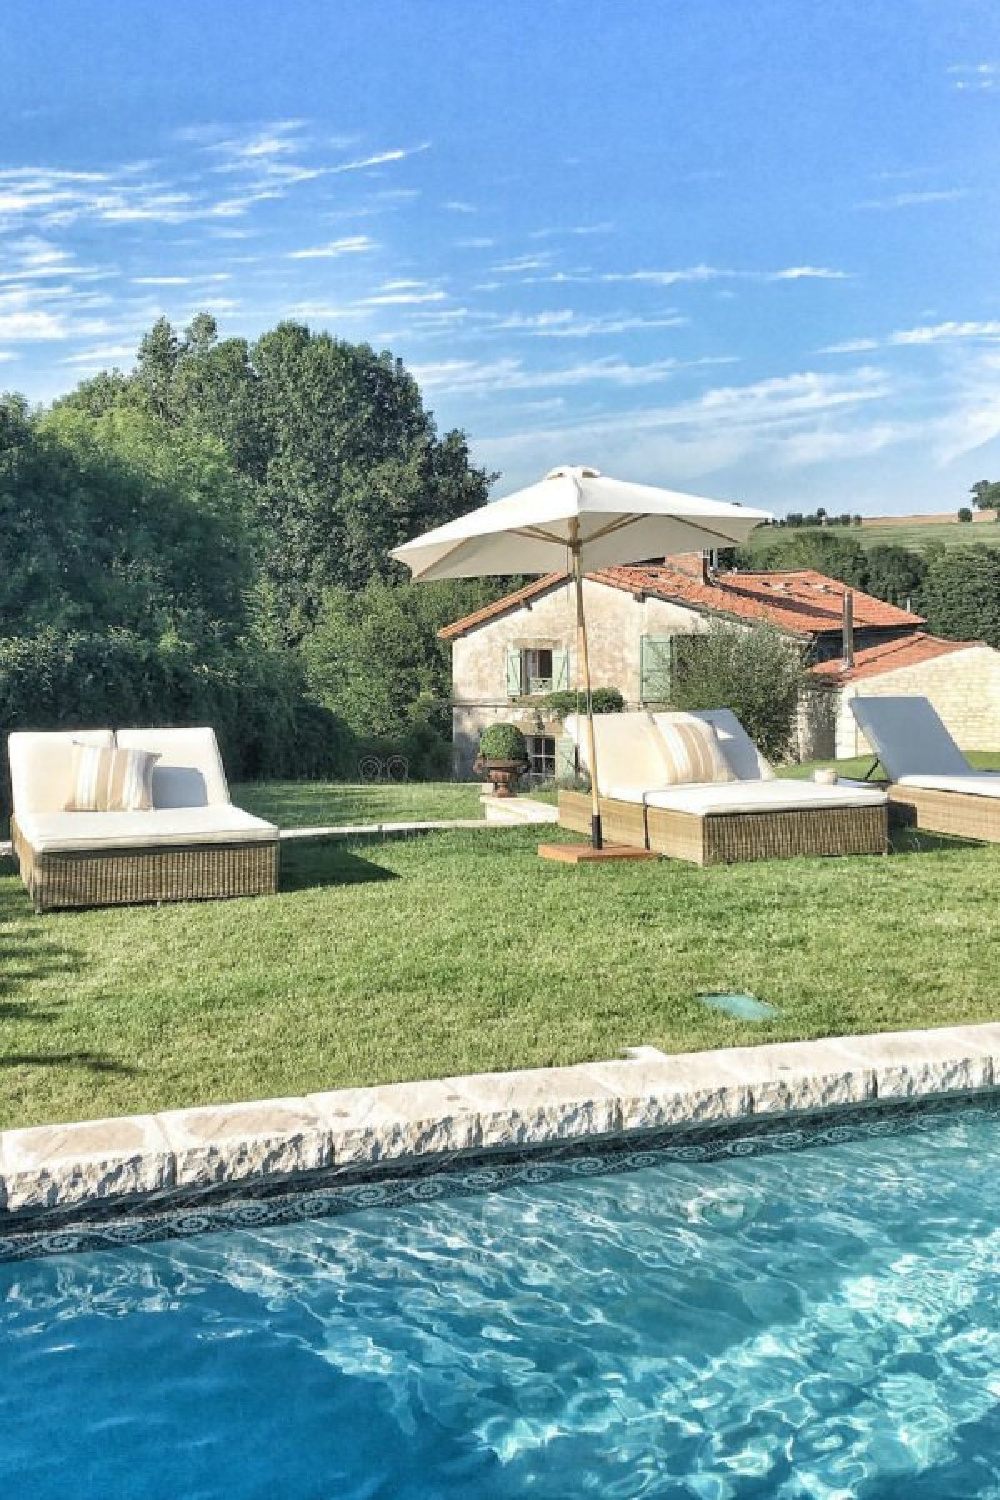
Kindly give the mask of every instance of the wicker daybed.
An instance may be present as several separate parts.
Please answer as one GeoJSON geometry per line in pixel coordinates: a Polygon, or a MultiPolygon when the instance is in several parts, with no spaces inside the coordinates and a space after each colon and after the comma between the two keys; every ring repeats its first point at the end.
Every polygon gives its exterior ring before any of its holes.
{"type": "Polygon", "coordinates": [[[986,842],[1000,842],[1000,774],[976,771],[968,762],[929,701],[921,696],[854,697],[849,704],[859,727],[889,778],[888,795],[894,821],[926,831],[986,842]]]}
{"type": "Polygon", "coordinates": [[[209,728],[68,732],[11,734],[9,746],[13,808],[11,835],[20,873],[37,912],[59,908],[223,898],[272,893],[277,890],[279,851],[278,828],[232,805],[214,732],[209,728]],[[142,811],[67,811],[73,742],[100,746],[143,749],[157,756],[152,774],[152,807],[142,811]]]}
{"type": "MultiPolygon", "coordinates": [[[[779,779],[729,710],[713,710],[691,715],[637,713],[602,717],[595,721],[603,830],[608,843],[620,843],[704,865],[796,856],[885,853],[888,846],[888,803],[883,791],[855,784],[820,786],[811,782],[779,779]],[[669,766],[659,764],[662,727],[682,719],[695,719],[712,728],[727,766],[728,779],[715,783],[664,784],[671,773],[669,766]]],[[[590,797],[563,790],[559,795],[560,826],[586,835],[590,830],[590,797]]],[[[567,720],[568,731],[576,737],[576,725],[567,720]]]]}

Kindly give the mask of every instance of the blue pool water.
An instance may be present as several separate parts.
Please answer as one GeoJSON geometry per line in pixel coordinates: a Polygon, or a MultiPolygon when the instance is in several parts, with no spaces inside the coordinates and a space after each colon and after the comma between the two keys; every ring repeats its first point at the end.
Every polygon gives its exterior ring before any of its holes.
{"type": "Polygon", "coordinates": [[[259,1204],[240,1231],[0,1265],[0,1474],[4,1494],[19,1497],[394,1497],[696,1497],[801,1497],[927,1500],[1000,1496],[1000,1120],[987,1109],[974,1106],[909,1122],[826,1128],[807,1151],[792,1131],[761,1152],[752,1141],[733,1141],[720,1156],[696,1147],[605,1162],[598,1158],[464,1174],[457,1191],[440,1178],[415,1180],[401,1195],[363,1188],[339,1217],[275,1226],[259,1204]]]}

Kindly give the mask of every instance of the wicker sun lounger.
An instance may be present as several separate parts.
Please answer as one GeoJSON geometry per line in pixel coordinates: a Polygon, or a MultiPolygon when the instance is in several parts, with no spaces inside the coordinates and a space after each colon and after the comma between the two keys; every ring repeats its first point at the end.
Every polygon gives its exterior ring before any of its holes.
{"type": "MultiPolygon", "coordinates": [[[[888,805],[883,791],[859,786],[818,786],[813,783],[778,779],[730,711],[716,709],[693,716],[713,726],[733,779],[716,784],[682,784],[650,789],[649,778],[656,775],[656,719],[669,720],[669,715],[632,714],[616,716],[618,723],[605,744],[597,743],[598,771],[608,795],[601,797],[602,819],[608,842],[619,842],[703,865],[797,856],[884,853],[888,846],[888,805]],[[631,764],[637,768],[646,787],[622,784],[631,764]],[[629,761],[629,738],[643,748],[629,761]],[[601,769],[602,749],[608,761],[608,781],[601,769]]],[[[581,834],[590,832],[590,798],[580,793],[559,792],[559,825],[581,834]]]]}
{"type": "Polygon", "coordinates": [[[123,748],[143,748],[158,755],[153,775],[153,807],[145,811],[67,811],[73,741],[110,746],[116,742],[110,731],[10,735],[9,747],[14,808],[11,824],[12,842],[22,878],[37,912],[58,908],[222,898],[273,893],[277,888],[279,856],[278,829],[232,805],[213,730],[121,730],[116,741],[123,748]]]}
{"type": "Polygon", "coordinates": [[[980,772],[970,765],[927,698],[917,696],[855,697],[850,704],[854,717],[889,778],[888,794],[894,820],[926,831],[986,842],[1000,842],[1000,774],[980,772]]]}

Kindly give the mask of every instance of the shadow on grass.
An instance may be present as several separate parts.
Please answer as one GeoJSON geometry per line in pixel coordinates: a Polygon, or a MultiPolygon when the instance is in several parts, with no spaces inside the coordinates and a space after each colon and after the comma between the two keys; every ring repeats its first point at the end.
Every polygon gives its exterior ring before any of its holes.
{"type": "Polygon", "coordinates": [[[83,1069],[93,1074],[110,1074],[134,1076],[137,1070],[130,1065],[118,1062],[88,1050],[65,1052],[39,1053],[11,1053],[0,1056],[0,1068],[23,1067],[67,1067],[83,1069]]]}
{"type": "Polygon", "coordinates": [[[983,843],[916,829],[912,827],[895,826],[890,829],[890,848],[893,856],[903,856],[927,854],[938,852],[960,852],[984,847],[983,843]]]}
{"type": "Polygon", "coordinates": [[[354,848],[347,848],[343,844],[317,841],[291,844],[282,848],[280,888],[283,892],[313,888],[390,881],[399,878],[395,873],[362,857],[354,848]]]}

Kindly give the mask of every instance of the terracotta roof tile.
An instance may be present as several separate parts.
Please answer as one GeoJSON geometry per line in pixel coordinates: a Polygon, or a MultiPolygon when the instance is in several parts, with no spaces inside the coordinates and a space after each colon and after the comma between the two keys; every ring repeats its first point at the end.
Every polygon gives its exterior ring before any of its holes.
{"type": "Polygon", "coordinates": [[[812,674],[821,679],[838,684],[858,681],[902,668],[916,666],[953,652],[966,649],[981,642],[949,641],[918,631],[911,635],[858,650],[852,668],[845,668],[840,658],[816,664],[811,669],[812,674]]]}
{"type": "MultiPolygon", "coordinates": [[[[845,585],[810,569],[776,572],[730,572],[718,574],[714,583],[706,583],[688,567],[687,560],[678,567],[662,565],[608,568],[587,574],[588,579],[638,595],[648,595],[740,619],[767,621],[785,632],[805,637],[841,631],[845,585]]],[[[535,598],[565,581],[566,574],[552,573],[441,629],[438,636],[449,641],[535,598]]],[[[914,628],[924,623],[923,618],[853,589],[853,612],[855,628],[914,628]]]]}

